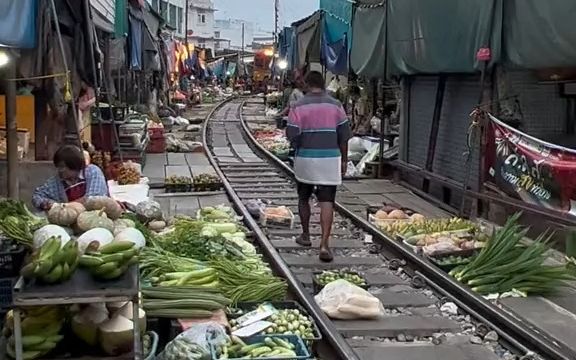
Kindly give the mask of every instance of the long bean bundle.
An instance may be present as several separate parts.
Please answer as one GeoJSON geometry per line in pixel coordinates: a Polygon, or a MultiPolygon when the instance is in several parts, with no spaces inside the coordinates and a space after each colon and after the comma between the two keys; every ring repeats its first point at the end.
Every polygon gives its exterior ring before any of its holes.
{"type": "Polygon", "coordinates": [[[502,293],[510,291],[514,289],[526,293],[549,293],[561,286],[565,285],[564,281],[573,280],[573,276],[569,274],[565,266],[556,266],[544,265],[549,248],[548,244],[552,235],[548,233],[541,234],[531,245],[525,245],[521,242],[528,230],[517,224],[520,214],[518,213],[510,218],[500,230],[494,232],[478,256],[468,264],[452,270],[450,274],[463,283],[471,286],[473,290],[481,294],[502,293]]]}
{"type": "Polygon", "coordinates": [[[260,259],[249,262],[234,261],[224,258],[217,258],[210,261],[210,266],[218,271],[220,284],[219,286],[225,296],[231,299],[233,303],[245,301],[256,302],[271,301],[284,299],[287,291],[287,285],[284,279],[274,276],[269,268],[265,267],[260,259]]]}

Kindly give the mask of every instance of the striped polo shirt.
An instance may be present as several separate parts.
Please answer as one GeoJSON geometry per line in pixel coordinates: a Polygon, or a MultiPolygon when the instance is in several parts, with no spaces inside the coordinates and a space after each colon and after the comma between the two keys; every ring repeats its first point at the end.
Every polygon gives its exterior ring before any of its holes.
{"type": "Polygon", "coordinates": [[[341,172],[341,160],[340,145],[346,144],[351,136],[350,124],[341,103],[324,92],[320,93],[311,93],[307,94],[295,104],[291,108],[286,132],[288,139],[296,150],[294,162],[294,169],[297,180],[303,183],[317,185],[340,185],[342,177],[341,172]]]}

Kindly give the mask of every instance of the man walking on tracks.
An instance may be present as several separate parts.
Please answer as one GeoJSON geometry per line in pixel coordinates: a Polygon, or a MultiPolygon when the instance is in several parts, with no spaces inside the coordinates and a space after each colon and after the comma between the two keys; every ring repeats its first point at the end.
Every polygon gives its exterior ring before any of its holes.
{"type": "Polygon", "coordinates": [[[302,227],[302,234],[296,241],[303,246],[311,246],[309,227],[311,209],[309,201],[314,192],[321,208],[320,220],[322,235],[319,254],[320,260],[327,262],[333,261],[333,256],[329,246],[333,217],[333,210],[337,188],[341,183],[346,170],[348,146],[348,141],[351,136],[351,129],[345,112],[340,102],[327,94],[325,90],[325,82],[323,76],[318,72],[312,71],[306,77],[307,94],[293,105],[290,111],[287,130],[287,136],[296,151],[295,155],[294,166],[295,173],[298,184],[299,210],[302,227]]]}

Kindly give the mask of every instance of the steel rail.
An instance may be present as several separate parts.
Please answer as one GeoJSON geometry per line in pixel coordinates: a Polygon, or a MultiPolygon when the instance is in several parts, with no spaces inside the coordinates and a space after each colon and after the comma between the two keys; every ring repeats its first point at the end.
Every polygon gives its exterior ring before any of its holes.
{"type": "MultiPolygon", "coordinates": [[[[361,360],[351,347],[341,335],[330,320],[318,306],[313,298],[305,288],[301,284],[300,280],[292,273],[259,225],[252,217],[221,169],[210,149],[204,149],[210,163],[214,168],[217,174],[221,179],[228,195],[239,211],[244,218],[245,223],[252,232],[264,253],[280,275],[285,278],[291,290],[302,303],[306,309],[316,322],[323,335],[323,339],[327,340],[337,354],[342,360],[361,360]]],[[[208,125],[215,113],[223,106],[239,98],[232,98],[224,101],[217,105],[207,116],[202,131],[202,137],[204,141],[204,146],[207,146],[207,133],[208,125]]],[[[241,115],[245,100],[239,104],[238,115],[241,123],[242,122],[241,115]]]]}
{"type": "MultiPolygon", "coordinates": [[[[424,274],[426,278],[435,282],[437,287],[445,290],[453,299],[458,299],[475,313],[482,314],[484,319],[495,326],[494,330],[501,334],[518,339],[515,343],[525,343],[532,352],[539,353],[555,360],[576,360],[576,352],[560,344],[555,343],[553,339],[545,339],[542,335],[530,329],[531,325],[525,322],[520,321],[511,315],[507,313],[454,279],[404,245],[381,232],[379,229],[341,204],[336,201],[335,208],[339,213],[352,220],[355,225],[371,235],[374,239],[405,260],[413,267],[424,274]]],[[[240,112],[240,117],[242,128],[255,147],[269,159],[283,169],[286,174],[294,178],[294,170],[266,149],[255,139],[240,112]]],[[[523,349],[528,348],[523,345],[523,349]]]]}

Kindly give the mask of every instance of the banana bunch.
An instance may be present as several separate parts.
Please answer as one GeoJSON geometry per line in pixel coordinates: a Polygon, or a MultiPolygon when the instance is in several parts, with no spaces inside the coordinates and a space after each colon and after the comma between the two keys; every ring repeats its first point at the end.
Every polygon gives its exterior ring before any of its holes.
{"type": "MultiPolygon", "coordinates": [[[[47,354],[54,349],[63,338],[60,333],[63,327],[66,316],[65,310],[61,307],[55,306],[28,307],[23,313],[23,318],[21,323],[22,333],[23,360],[31,360],[39,358],[47,354]]],[[[5,326],[3,331],[5,336],[8,338],[6,351],[9,356],[15,359],[15,340],[13,332],[14,326],[13,314],[10,310],[6,316],[5,326]]]]}
{"type": "Polygon", "coordinates": [[[138,250],[133,242],[127,241],[115,241],[101,247],[95,251],[92,249],[80,258],[80,265],[88,270],[95,278],[103,280],[111,280],[116,279],[123,275],[131,265],[138,263],[138,250]]]}
{"type": "Polygon", "coordinates": [[[62,246],[60,237],[50,237],[33,256],[30,262],[21,269],[21,275],[26,279],[37,279],[44,283],[51,284],[59,283],[70,279],[78,264],[79,260],[78,242],[71,240],[62,246]]]}

